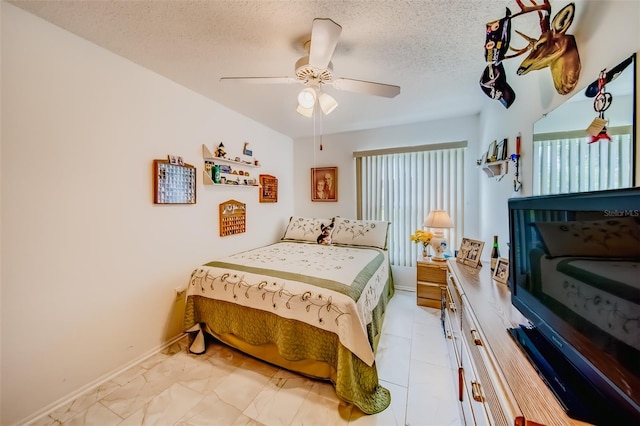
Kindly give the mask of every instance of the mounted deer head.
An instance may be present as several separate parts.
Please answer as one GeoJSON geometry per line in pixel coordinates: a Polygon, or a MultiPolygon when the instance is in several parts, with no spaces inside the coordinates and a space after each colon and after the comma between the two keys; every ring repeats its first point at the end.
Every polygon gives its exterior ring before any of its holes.
{"type": "Polygon", "coordinates": [[[518,53],[507,57],[515,57],[530,51],[528,56],[524,59],[517,71],[517,75],[523,75],[533,70],[540,70],[546,67],[550,68],[555,88],[558,93],[564,95],[570,93],[575,87],[579,78],[581,64],[574,35],[565,34],[573,20],[575,13],[575,4],[571,3],[566,6],[555,15],[550,26],[549,19],[551,12],[551,6],[548,0],[544,0],[543,5],[538,5],[532,0],[533,6],[525,6],[521,0],[516,0],[522,11],[510,17],[512,18],[526,12],[537,11],[540,19],[541,36],[537,39],[528,36],[516,30],[516,32],[528,41],[527,47],[520,49],[513,49],[518,53]]]}

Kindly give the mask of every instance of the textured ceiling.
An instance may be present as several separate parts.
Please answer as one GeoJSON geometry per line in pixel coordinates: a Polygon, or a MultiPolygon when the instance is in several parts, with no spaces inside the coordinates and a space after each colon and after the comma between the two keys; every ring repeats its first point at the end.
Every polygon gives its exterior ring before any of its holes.
{"type": "MultiPolygon", "coordinates": [[[[241,76],[294,76],[294,63],[305,54],[303,43],[309,39],[313,18],[330,18],[342,26],[342,32],[332,60],[335,76],[402,86],[401,94],[391,99],[337,90],[332,87],[325,88],[340,104],[332,114],[316,120],[316,130],[326,134],[423,121],[475,113],[492,101],[482,93],[477,82],[485,66],[483,51],[485,23],[503,16],[506,6],[517,9],[515,1],[474,0],[368,1],[82,1],[9,1],[15,5],[270,127],[294,138],[313,135],[314,121],[295,112],[297,94],[303,86],[299,84],[261,85],[221,82],[220,77],[241,76]]],[[[530,13],[520,25],[536,35],[537,17],[530,13]]],[[[512,45],[522,46],[524,41],[514,39],[512,45]]]]}

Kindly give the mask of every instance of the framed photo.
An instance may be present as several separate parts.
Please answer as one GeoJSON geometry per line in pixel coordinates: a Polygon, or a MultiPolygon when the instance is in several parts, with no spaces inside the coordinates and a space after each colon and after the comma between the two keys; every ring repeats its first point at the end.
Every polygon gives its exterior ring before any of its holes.
{"type": "Polygon", "coordinates": [[[487,162],[491,162],[496,161],[496,156],[497,142],[495,139],[494,141],[490,143],[487,152],[486,160],[487,162]]]}
{"type": "Polygon", "coordinates": [[[496,149],[496,161],[498,161],[505,160],[507,156],[507,149],[508,139],[504,139],[498,143],[496,149]]]}
{"type": "Polygon", "coordinates": [[[456,258],[456,261],[465,265],[476,267],[481,264],[480,259],[482,251],[484,245],[484,241],[475,240],[466,238],[463,238],[461,245],[456,258]]]}
{"type": "Polygon", "coordinates": [[[509,260],[505,258],[498,258],[495,269],[493,273],[493,279],[501,283],[506,284],[508,279],[509,273],[509,260]]]}
{"type": "Polygon", "coordinates": [[[319,201],[334,202],[338,200],[338,171],[337,167],[326,167],[322,168],[311,168],[311,201],[319,201]]]}

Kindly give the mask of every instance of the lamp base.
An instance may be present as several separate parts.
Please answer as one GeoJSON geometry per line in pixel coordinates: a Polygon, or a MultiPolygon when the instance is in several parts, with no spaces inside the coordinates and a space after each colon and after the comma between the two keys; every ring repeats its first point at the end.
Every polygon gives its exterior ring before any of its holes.
{"type": "Polygon", "coordinates": [[[447,260],[444,256],[447,246],[447,242],[442,232],[438,230],[435,234],[431,241],[431,245],[435,253],[431,258],[431,260],[436,261],[445,261],[447,260]]]}

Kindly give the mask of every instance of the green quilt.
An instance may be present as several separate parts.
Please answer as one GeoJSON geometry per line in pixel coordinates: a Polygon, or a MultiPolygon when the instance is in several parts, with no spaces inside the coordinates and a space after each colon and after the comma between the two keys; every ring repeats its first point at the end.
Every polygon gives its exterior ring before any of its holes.
{"type": "Polygon", "coordinates": [[[211,262],[192,273],[188,292],[184,323],[185,331],[198,326],[216,336],[231,335],[250,345],[249,349],[271,345],[277,349],[277,358],[265,356],[266,360],[311,376],[332,380],[339,398],[355,405],[367,414],[377,413],[388,407],[391,397],[388,390],[380,386],[373,356],[379,337],[386,305],[395,292],[389,262],[380,250],[344,247],[310,245],[287,242],[276,244],[211,262]],[[329,367],[321,374],[290,366],[300,360],[312,360],[329,367]],[[322,264],[309,263],[310,250],[322,264]]]}
{"type": "MultiPolygon", "coordinates": [[[[310,359],[327,363],[335,370],[331,377],[319,377],[332,381],[338,396],[343,400],[353,404],[366,414],[374,414],[382,411],[389,406],[391,399],[390,392],[379,384],[376,364],[369,366],[342,345],[335,334],[322,330],[299,321],[281,318],[272,313],[235,305],[228,302],[209,299],[199,296],[190,296],[187,300],[184,323],[185,330],[202,323],[216,334],[233,334],[248,343],[257,346],[275,342],[281,357],[293,361],[310,359]]],[[[387,303],[393,295],[393,285],[390,279],[384,295],[375,311],[375,319],[368,329],[375,345],[379,338],[383,314],[387,303]]]]}

